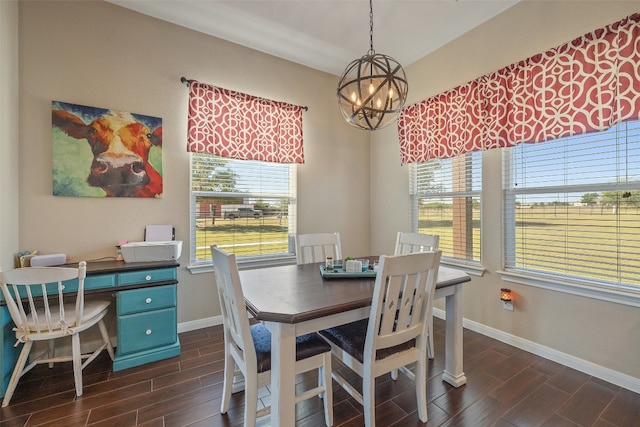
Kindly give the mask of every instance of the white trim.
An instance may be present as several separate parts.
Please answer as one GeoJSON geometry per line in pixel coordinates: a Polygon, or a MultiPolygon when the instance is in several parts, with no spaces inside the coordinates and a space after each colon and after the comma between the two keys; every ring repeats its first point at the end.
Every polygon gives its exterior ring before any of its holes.
{"type": "MultiPolygon", "coordinates": [[[[533,342],[504,332],[467,319],[463,319],[463,326],[468,329],[547,359],[590,375],[637,393],[640,393],[640,379],[604,367],[596,364],[533,342]]],[[[222,324],[222,315],[178,324],[178,333],[190,331],[222,324]]],[[[445,319],[445,310],[433,307],[433,315],[441,319],[445,319]]]]}
{"type": "Polygon", "coordinates": [[[482,277],[487,270],[487,269],[478,263],[468,262],[454,258],[444,257],[441,260],[441,264],[449,267],[462,270],[468,274],[482,277]]]}
{"type": "Polygon", "coordinates": [[[588,282],[585,280],[577,281],[579,280],[572,281],[546,275],[536,275],[526,272],[508,271],[497,271],[504,281],[522,284],[549,290],[561,292],[604,301],[622,304],[636,307],[640,307],[640,291],[633,291],[628,287],[624,287],[619,290],[614,289],[605,285],[599,286],[595,282],[588,282]]]}
{"type": "Polygon", "coordinates": [[[177,328],[178,333],[187,332],[200,329],[220,325],[222,325],[222,315],[186,322],[178,323],[177,328]]]}
{"type": "Polygon", "coordinates": [[[211,263],[207,263],[201,262],[203,263],[191,264],[186,266],[187,270],[192,274],[210,273],[214,271],[213,266],[211,263]]]}
{"type": "MultiPolygon", "coordinates": [[[[478,323],[467,319],[463,319],[463,326],[468,329],[529,352],[544,358],[561,364],[598,378],[639,394],[640,392],[640,379],[628,375],[596,364],[533,342],[478,323]]],[[[433,312],[434,316],[443,319],[445,318],[445,311],[434,307],[433,312]]]]}
{"type": "MultiPolygon", "coordinates": [[[[277,256],[271,257],[267,256],[257,257],[249,257],[241,258],[237,260],[239,270],[241,271],[246,269],[261,268],[288,265],[296,265],[296,259],[295,255],[286,255],[284,256],[277,256]]],[[[207,262],[200,262],[188,265],[186,268],[193,274],[210,273],[214,271],[214,269],[210,260],[207,262]]]]}

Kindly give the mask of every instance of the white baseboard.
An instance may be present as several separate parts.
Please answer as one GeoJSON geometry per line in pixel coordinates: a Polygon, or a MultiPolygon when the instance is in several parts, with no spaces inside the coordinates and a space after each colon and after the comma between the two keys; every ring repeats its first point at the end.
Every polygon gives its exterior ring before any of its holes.
{"type": "Polygon", "coordinates": [[[177,328],[178,333],[186,332],[213,326],[222,325],[222,316],[214,316],[216,317],[211,317],[197,320],[188,322],[178,323],[177,328]]]}
{"type": "MultiPolygon", "coordinates": [[[[467,319],[463,319],[463,326],[468,329],[529,352],[536,355],[569,367],[632,391],[640,394],[640,379],[612,370],[596,364],[533,342],[467,319]]],[[[178,333],[190,331],[222,324],[222,316],[217,316],[178,324],[178,333]]],[[[434,316],[445,319],[445,311],[434,307],[433,312],[434,316]]]]}
{"type": "MultiPolygon", "coordinates": [[[[640,393],[640,379],[627,375],[576,357],[533,342],[501,331],[467,319],[463,319],[463,326],[468,329],[529,352],[552,361],[556,362],[611,383],[632,391],[636,393],[640,393]]],[[[438,309],[434,307],[433,312],[434,316],[443,319],[445,318],[445,313],[443,309],[438,309]]]]}

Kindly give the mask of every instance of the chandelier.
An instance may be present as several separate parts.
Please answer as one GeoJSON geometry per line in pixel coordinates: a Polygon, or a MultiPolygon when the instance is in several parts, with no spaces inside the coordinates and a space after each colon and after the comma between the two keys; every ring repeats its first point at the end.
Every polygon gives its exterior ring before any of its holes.
{"type": "Polygon", "coordinates": [[[402,66],[394,59],[386,55],[376,53],[373,48],[373,15],[372,0],[370,0],[370,48],[364,56],[351,62],[346,68],[341,77],[337,89],[338,103],[343,116],[348,123],[356,127],[367,130],[375,130],[380,129],[394,122],[405,103],[408,91],[408,83],[402,66]]]}

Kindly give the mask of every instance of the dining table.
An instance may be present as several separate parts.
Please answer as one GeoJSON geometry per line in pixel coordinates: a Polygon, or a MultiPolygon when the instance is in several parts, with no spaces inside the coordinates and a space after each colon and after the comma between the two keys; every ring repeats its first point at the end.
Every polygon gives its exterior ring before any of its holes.
{"type": "MultiPolygon", "coordinates": [[[[296,362],[296,337],[369,317],[375,277],[324,278],[321,272],[324,264],[313,263],[300,265],[288,265],[266,268],[241,270],[240,275],[247,311],[271,332],[271,426],[293,427],[295,423],[295,370],[291,368],[296,362]]],[[[463,284],[471,279],[463,270],[440,266],[434,298],[445,298],[445,365],[442,379],[455,387],[460,387],[467,382],[463,369],[463,331],[462,302],[463,284]]]]}

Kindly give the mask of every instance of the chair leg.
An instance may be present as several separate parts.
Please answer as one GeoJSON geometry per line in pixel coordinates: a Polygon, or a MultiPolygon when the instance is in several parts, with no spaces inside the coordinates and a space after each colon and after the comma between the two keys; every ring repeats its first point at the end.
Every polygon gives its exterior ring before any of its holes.
{"type": "Polygon", "coordinates": [[[419,359],[416,363],[415,379],[416,395],[419,419],[424,423],[428,421],[427,408],[426,377],[427,375],[427,362],[426,357],[422,351],[419,359]]]}
{"type": "Polygon", "coordinates": [[[324,387],[325,389],[323,402],[324,406],[325,416],[325,421],[329,427],[333,426],[333,403],[332,382],[332,378],[331,353],[324,353],[323,360],[324,358],[324,363],[319,374],[319,379],[323,378],[324,387]]]}
{"type": "Polygon", "coordinates": [[[375,427],[375,379],[372,370],[370,369],[363,375],[362,390],[364,418],[366,427],[375,427]]]}
{"type": "Polygon", "coordinates": [[[429,360],[430,359],[434,359],[434,354],[433,323],[433,316],[431,316],[429,320],[428,331],[428,345],[427,350],[429,360]]]}
{"type": "Polygon", "coordinates": [[[81,353],[79,333],[72,334],[72,351],[73,365],[76,394],[78,396],[82,396],[83,392],[82,375],[82,357],[81,353]]]}
{"type": "Polygon", "coordinates": [[[24,344],[11,377],[2,402],[2,407],[8,406],[19,380],[22,376],[22,372],[28,359],[29,354],[31,350],[33,343],[32,341],[28,341],[24,343],[24,344]]]}
{"type": "Polygon", "coordinates": [[[223,390],[221,404],[221,414],[226,414],[229,408],[230,404],[230,400],[233,390],[233,385],[236,367],[235,362],[232,357],[229,353],[225,344],[224,367],[223,390]]]}
{"type": "Polygon", "coordinates": [[[258,391],[257,378],[257,373],[250,372],[245,377],[245,389],[244,393],[245,397],[245,401],[244,416],[245,420],[244,427],[255,427],[257,415],[257,395],[258,391]]]}
{"type": "MultiPolygon", "coordinates": [[[[55,343],[54,339],[50,339],[47,343],[48,343],[48,352],[47,357],[48,359],[53,360],[55,356],[55,343]]],[[[52,361],[47,364],[50,369],[54,367],[54,362],[52,361]]]]}
{"type": "Polygon", "coordinates": [[[114,350],[112,346],[109,334],[103,320],[100,320],[98,324],[101,334],[102,337],[106,345],[107,350],[110,357],[112,361],[113,361],[115,357],[114,350]]]}

